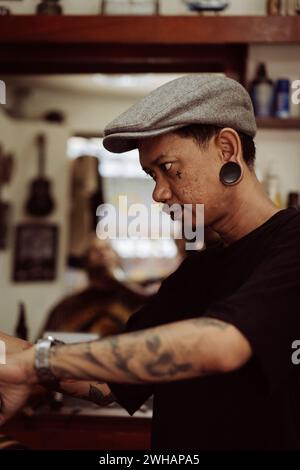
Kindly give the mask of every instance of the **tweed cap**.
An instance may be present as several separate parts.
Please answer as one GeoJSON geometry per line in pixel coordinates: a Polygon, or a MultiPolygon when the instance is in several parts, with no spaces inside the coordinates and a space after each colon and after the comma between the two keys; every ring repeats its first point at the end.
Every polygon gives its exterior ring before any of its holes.
{"type": "Polygon", "coordinates": [[[187,75],[169,82],[158,88],[136,103],[105,127],[103,145],[108,150],[115,153],[121,153],[137,148],[138,139],[161,135],[191,124],[208,124],[220,127],[229,127],[254,137],[257,129],[252,103],[248,92],[237,81],[218,75],[207,74],[203,75],[187,75]]]}

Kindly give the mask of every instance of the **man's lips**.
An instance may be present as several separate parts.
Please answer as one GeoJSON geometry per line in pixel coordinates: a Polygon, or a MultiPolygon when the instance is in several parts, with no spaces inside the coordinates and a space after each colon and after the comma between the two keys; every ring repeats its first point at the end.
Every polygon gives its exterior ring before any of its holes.
{"type": "Polygon", "coordinates": [[[184,206],[176,203],[172,204],[164,204],[162,210],[171,217],[172,220],[182,220],[182,219],[184,212],[184,206]]]}

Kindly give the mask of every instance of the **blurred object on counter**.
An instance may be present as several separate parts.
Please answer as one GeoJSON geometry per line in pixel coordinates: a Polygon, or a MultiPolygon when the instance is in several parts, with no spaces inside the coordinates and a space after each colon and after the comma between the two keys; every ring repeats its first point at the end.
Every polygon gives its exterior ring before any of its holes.
{"type": "Polygon", "coordinates": [[[97,157],[86,155],[82,155],[71,162],[71,195],[70,199],[71,203],[70,224],[69,259],[69,265],[75,267],[81,267],[83,257],[89,245],[91,237],[95,235],[97,220],[96,211],[98,206],[104,203],[103,188],[102,179],[99,170],[99,161],[97,157]]]}
{"type": "Polygon", "coordinates": [[[25,304],[22,302],[19,303],[18,319],[15,331],[15,336],[26,341],[28,340],[28,330],[26,318],[26,313],[25,304]]]}
{"type": "Polygon", "coordinates": [[[37,5],[36,9],[36,13],[40,15],[62,15],[63,11],[62,7],[59,3],[60,0],[43,0],[37,5]]]}
{"type": "Polygon", "coordinates": [[[295,9],[296,14],[299,14],[300,16],[300,0],[295,0],[296,4],[295,9]]]}
{"type": "Polygon", "coordinates": [[[186,4],[190,11],[194,11],[200,13],[211,12],[218,13],[223,11],[228,8],[229,4],[231,4],[227,1],[221,0],[184,0],[182,1],[186,4]]]}
{"type": "Polygon", "coordinates": [[[282,0],[267,0],[267,14],[271,16],[280,15],[282,14],[282,10],[283,2],[282,0]]]}
{"type": "Polygon", "coordinates": [[[265,63],[260,63],[257,68],[256,75],[254,79],[250,85],[250,93],[252,100],[254,108],[255,115],[258,117],[268,117],[272,116],[274,93],[274,85],[273,81],[269,78],[267,72],[265,63]]]}
{"type": "Polygon", "coordinates": [[[281,119],[290,118],[290,81],[287,79],[278,79],[276,83],[275,90],[275,116],[281,119]]]}
{"type": "Polygon", "coordinates": [[[11,12],[9,8],[2,6],[0,6],[0,16],[6,16],[11,14],[11,12]]]}
{"type": "Polygon", "coordinates": [[[269,197],[278,208],[282,208],[283,207],[282,198],[280,190],[280,178],[277,171],[276,170],[276,166],[274,160],[270,165],[267,173],[265,177],[265,188],[267,193],[269,197]]]}
{"type": "Polygon", "coordinates": [[[121,333],[130,315],[146,302],[150,297],[137,292],[118,280],[114,274],[115,270],[119,268],[119,259],[108,241],[100,240],[94,237],[90,242],[84,258],[84,265],[88,278],[88,287],[79,292],[68,296],[58,303],[50,312],[42,333],[47,330],[66,332],[87,332],[96,334],[100,336],[106,336],[121,333]]]}
{"type": "Polygon", "coordinates": [[[159,15],[159,0],[102,0],[102,9],[101,13],[104,15],[159,15]]]}
{"type": "Polygon", "coordinates": [[[1,145],[0,147],[0,250],[5,249],[7,245],[7,239],[9,226],[9,222],[11,211],[11,207],[4,196],[3,191],[10,182],[12,177],[13,167],[14,158],[12,154],[4,154],[1,145]]]}
{"type": "Polygon", "coordinates": [[[54,337],[56,340],[61,341],[67,344],[82,343],[86,342],[95,341],[99,339],[99,335],[90,333],[67,332],[48,331],[43,332],[43,338],[47,338],[49,336],[54,337]]]}
{"type": "Polygon", "coordinates": [[[49,215],[53,212],[55,205],[51,192],[51,184],[50,180],[46,177],[45,173],[46,157],[46,136],[43,134],[39,134],[36,138],[36,142],[38,153],[38,175],[31,183],[29,196],[25,206],[25,209],[28,214],[37,217],[45,217],[49,215]]]}
{"type": "Polygon", "coordinates": [[[299,192],[291,192],[288,194],[287,203],[287,207],[293,207],[298,209],[300,208],[299,199],[299,192]]]}

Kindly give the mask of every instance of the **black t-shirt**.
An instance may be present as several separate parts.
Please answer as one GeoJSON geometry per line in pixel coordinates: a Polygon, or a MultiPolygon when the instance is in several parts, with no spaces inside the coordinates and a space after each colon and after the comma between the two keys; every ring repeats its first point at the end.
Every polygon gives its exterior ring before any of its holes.
{"type": "Polygon", "coordinates": [[[286,209],[275,214],[265,223],[231,245],[226,247],[221,243],[188,257],[170,277],[164,281],[158,293],[150,303],[132,316],[127,325],[127,332],[195,317],[203,316],[217,318],[236,326],[245,336],[252,346],[253,356],[241,369],[232,372],[167,383],[139,385],[109,384],[119,403],[132,415],[150,395],[154,394],[152,430],[152,448],[156,450],[249,449],[300,449],[300,367],[292,363],[292,342],[300,337],[300,210],[286,209]]]}

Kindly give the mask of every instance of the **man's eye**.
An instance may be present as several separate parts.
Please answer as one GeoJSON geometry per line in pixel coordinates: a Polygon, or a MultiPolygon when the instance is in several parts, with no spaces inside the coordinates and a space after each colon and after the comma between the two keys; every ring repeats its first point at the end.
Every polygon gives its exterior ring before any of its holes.
{"type": "Polygon", "coordinates": [[[172,163],[163,163],[161,166],[164,171],[169,171],[172,165],[172,163]]]}

